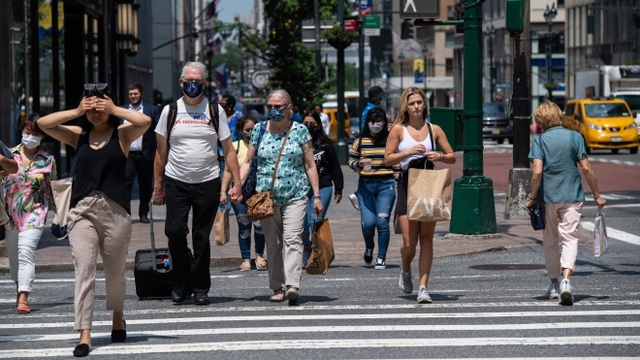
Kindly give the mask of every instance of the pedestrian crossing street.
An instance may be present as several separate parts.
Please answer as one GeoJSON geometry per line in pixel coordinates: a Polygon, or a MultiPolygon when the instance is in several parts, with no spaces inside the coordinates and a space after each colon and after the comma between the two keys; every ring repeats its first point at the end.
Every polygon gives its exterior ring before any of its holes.
{"type": "MultiPolygon", "coordinates": [[[[125,343],[112,344],[110,340],[111,321],[102,301],[97,301],[92,335],[93,347],[90,356],[115,359],[148,358],[298,358],[386,358],[399,356],[405,358],[426,358],[425,352],[441,358],[570,358],[627,359],[640,355],[640,305],[637,290],[633,286],[618,288],[615,298],[602,295],[608,291],[601,284],[581,289],[581,293],[594,294],[577,302],[571,307],[558,306],[557,301],[543,299],[539,290],[510,285],[499,299],[490,292],[484,293],[478,289],[432,291],[433,304],[415,304],[415,292],[411,295],[392,296],[387,303],[366,303],[359,297],[348,298],[343,301],[318,301],[317,297],[309,296],[308,301],[292,307],[284,303],[273,304],[266,301],[266,296],[258,296],[253,299],[230,301],[211,294],[212,306],[195,308],[192,302],[179,307],[166,300],[137,301],[133,295],[128,297],[126,314],[128,337],[125,343]]],[[[70,357],[79,336],[73,330],[72,299],[49,303],[42,299],[32,305],[38,310],[27,316],[14,314],[8,310],[7,281],[1,281],[3,303],[0,324],[0,359],[70,357]]],[[[51,279],[37,286],[69,286],[67,278],[59,284],[51,279]]],[[[335,283],[353,281],[353,278],[329,280],[335,283]]],[[[393,281],[395,277],[388,276],[384,281],[393,281]]],[[[239,290],[246,295],[248,290],[239,290]]]]}

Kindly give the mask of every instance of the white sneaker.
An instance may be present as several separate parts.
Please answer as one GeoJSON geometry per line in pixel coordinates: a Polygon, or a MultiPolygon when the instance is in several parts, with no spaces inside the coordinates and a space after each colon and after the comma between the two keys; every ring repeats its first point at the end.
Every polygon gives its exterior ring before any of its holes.
{"type": "Polygon", "coordinates": [[[377,270],[384,270],[386,267],[385,259],[381,258],[377,258],[375,267],[373,267],[377,270]]]}
{"type": "Polygon", "coordinates": [[[559,285],[556,281],[556,283],[551,283],[548,290],[547,291],[546,296],[550,299],[557,299],[559,298],[559,294],[558,287],[559,289],[559,285]]]}
{"type": "Polygon", "coordinates": [[[562,305],[573,305],[572,288],[569,279],[564,279],[560,280],[559,287],[560,299],[559,304],[562,305]]]}
{"type": "Polygon", "coordinates": [[[411,277],[411,272],[405,272],[401,270],[401,272],[399,280],[399,286],[402,291],[407,294],[411,294],[413,290],[412,278],[411,277]]]}
{"type": "Polygon", "coordinates": [[[418,303],[432,303],[432,300],[428,293],[427,287],[421,286],[418,293],[417,300],[418,303]]]}
{"type": "Polygon", "coordinates": [[[360,210],[357,195],[354,193],[353,193],[349,195],[349,199],[354,208],[359,211],[360,210]]]}

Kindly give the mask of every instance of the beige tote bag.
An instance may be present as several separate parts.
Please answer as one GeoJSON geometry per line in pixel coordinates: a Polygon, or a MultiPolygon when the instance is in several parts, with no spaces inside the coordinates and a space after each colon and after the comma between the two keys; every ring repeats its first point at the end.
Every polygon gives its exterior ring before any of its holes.
{"type": "Polygon", "coordinates": [[[446,221],[451,220],[452,196],[452,186],[449,169],[435,170],[410,168],[408,172],[407,207],[407,211],[408,219],[413,221],[428,222],[446,221]]]}

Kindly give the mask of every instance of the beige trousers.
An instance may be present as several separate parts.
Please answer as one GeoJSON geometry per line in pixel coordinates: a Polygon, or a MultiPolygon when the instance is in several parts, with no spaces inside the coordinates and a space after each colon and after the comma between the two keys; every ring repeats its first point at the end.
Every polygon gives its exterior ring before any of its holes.
{"type": "Polygon", "coordinates": [[[274,216],[261,220],[260,223],[263,229],[267,247],[267,255],[270,289],[275,291],[288,286],[299,288],[302,274],[302,252],[303,248],[302,239],[304,220],[306,216],[307,200],[306,195],[304,199],[295,200],[285,205],[278,205],[274,204],[274,216]]]}
{"type": "Polygon", "coordinates": [[[547,274],[550,279],[557,279],[562,277],[561,269],[566,268],[574,271],[578,251],[579,227],[583,202],[578,203],[558,204],[545,204],[545,228],[543,231],[543,248],[546,264],[547,274]],[[559,241],[561,244],[561,256],[558,247],[559,241]]]}
{"type": "Polygon", "coordinates": [[[104,267],[106,290],[106,309],[119,312],[123,311],[126,289],[125,269],[127,253],[132,231],[130,216],[124,208],[99,191],[94,191],[81,200],[68,214],[69,228],[69,238],[74,262],[75,276],[75,295],[74,299],[75,315],[75,330],[91,329],[94,309],[95,282],[97,257],[99,251],[104,267]]]}

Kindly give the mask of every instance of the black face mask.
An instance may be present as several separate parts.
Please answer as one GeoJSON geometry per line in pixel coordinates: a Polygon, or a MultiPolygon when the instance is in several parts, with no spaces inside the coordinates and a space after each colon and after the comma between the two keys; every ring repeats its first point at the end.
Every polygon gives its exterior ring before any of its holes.
{"type": "Polygon", "coordinates": [[[306,124],[308,130],[310,134],[314,139],[318,133],[318,128],[316,125],[312,124],[306,124]]]}

